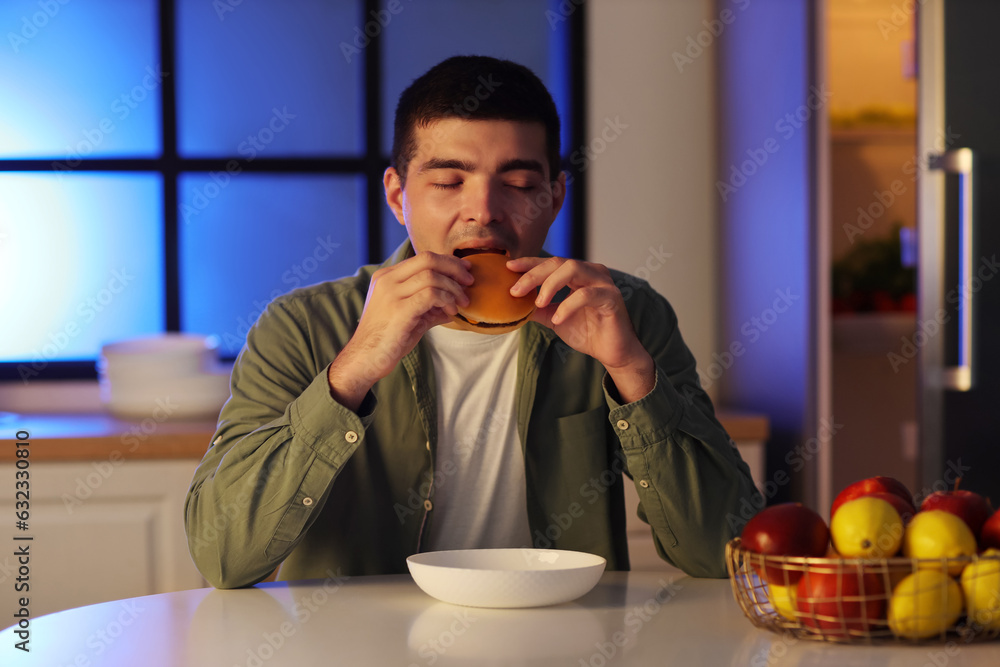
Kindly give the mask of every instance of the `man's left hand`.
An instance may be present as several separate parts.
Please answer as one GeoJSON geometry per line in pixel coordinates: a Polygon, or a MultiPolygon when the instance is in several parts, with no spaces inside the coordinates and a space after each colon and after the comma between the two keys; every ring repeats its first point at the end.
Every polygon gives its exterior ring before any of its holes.
{"type": "Polygon", "coordinates": [[[614,283],[608,269],[602,265],[574,259],[523,257],[508,262],[508,268],[523,275],[511,289],[512,296],[524,296],[537,286],[538,292],[533,320],[550,328],[569,346],[596,359],[605,367],[624,402],[635,401],[649,393],[655,384],[655,363],[636,335],[628,315],[621,292],[614,283]],[[560,304],[552,303],[553,296],[566,286],[572,291],[560,304]]]}

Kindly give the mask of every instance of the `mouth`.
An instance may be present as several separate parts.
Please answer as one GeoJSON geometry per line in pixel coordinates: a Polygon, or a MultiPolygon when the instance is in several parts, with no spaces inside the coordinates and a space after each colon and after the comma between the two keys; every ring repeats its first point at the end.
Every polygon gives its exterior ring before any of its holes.
{"type": "Polygon", "coordinates": [[[453,253],[456,257],[462,258],[470,255],[479,254],[490,253],[504,255],[508,255],[507,251],[501,248],[489,247],[482,247],[478,248],[459,248],[454,250],[453,253]]]}

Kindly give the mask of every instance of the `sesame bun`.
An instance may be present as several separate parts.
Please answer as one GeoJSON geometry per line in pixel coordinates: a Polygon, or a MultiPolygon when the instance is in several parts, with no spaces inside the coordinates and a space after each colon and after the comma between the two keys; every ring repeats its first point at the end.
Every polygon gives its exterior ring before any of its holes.
{"type": "Polygon", "coordinates": [[[458,328],[489,334],[500,334],[516,330],[527,322],[535,307],[536,290],[521,297],[514,297],[508,292],[521,275],[506,268],[507,255],[490,252],[482,252],[465,256],[471,265],[470,270],[475,282],[464,290],[471,301],[469,305],[460,309],[454,321],[458,328]]]}

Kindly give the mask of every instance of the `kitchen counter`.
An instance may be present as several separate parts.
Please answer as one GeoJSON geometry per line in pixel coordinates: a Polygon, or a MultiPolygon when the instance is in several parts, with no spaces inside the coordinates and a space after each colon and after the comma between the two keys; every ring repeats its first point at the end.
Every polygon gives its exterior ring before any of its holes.
{"type": "MultiPolygon", "coordinates": [[[[28,430],[33,442],[31,457],[32,462],[105,460],[119,456],[123,459],[201,459],[207,449],[216,425],[215,421],[179,422],[168,421],[158,422],[151,417],[142,421],[125,421],[100,412],[99,414],[26,414],[0,420],[0,433],[3,439],[14,439],[17,431],[28,430]]],[[[764,442],[769,436],[769,423],[767,417],[756,414],[720,411],[718,417],[732,438],[738,442],[764,442]]],[[[0,448],[0,462],[15,460],[15,448],[0,448]]]]}

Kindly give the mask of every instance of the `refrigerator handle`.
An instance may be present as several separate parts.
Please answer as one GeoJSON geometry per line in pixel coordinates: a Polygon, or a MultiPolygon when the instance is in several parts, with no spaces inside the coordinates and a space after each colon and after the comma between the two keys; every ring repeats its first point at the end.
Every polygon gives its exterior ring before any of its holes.
{"type": "Polygon", "coordinates": [[[944,388],[959,391],[969,391],[973,386],[973,370],[974,346],[972,325],[973,321],[973,296],[972,289],[973,267],[973,234],[974,226],[973,203],[973,151],[968,148],[959,148],[929,156],[929,168],[959,175],[960,182],[959,211],[959,308],[958,365],[944,368],[943,379],[944,388]]]}

